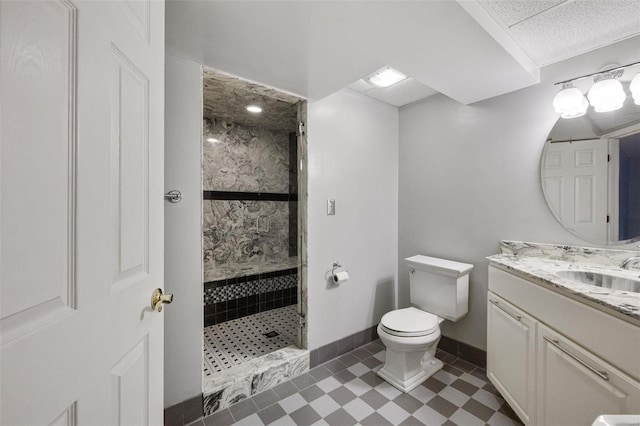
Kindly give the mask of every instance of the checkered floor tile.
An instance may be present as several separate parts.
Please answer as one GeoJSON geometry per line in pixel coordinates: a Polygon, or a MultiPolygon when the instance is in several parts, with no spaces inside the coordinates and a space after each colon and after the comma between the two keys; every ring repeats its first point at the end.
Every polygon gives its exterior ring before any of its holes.
{"type": "Polygon", "coordinates": [[[295,342],[297,330],[297,323],[296,306],[292,305],[281,308],[267,311],[204,328],[204,356],[203,367],[204,377],[210,377],[216,373],[243,363],[247,361],[288,346],[295,342]],[[270,332],[277,332],[277,336],[269,337],[264,335],[270,332]]]}
{"type": "Polygon", "coordinates": [[[315,368],[304,374],[196,422],[191,425],[204,426],[245,425],[249,426],[272,425],[335,425],[339,426],[362,425],[384,426],[389,425],[461,425],[465,426],[486,425],[518,425],[522,424],[488,380],[483,369],[474,366],[445,352],[438,351],[437,355],[445,364],[444,368],[408,394],[401,392],[384,381],[376,374],[384,359],[384,347],[376,341],[315,368]]]}

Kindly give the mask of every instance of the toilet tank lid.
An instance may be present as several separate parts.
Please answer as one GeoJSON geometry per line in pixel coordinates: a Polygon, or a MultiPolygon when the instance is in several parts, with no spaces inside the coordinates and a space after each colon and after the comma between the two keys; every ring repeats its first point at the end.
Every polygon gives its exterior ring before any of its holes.
{"type": "Polygon", "coordinates": [[[473,267],[473,265],[449,260],[420,255],[416,255],[405,259],[406,263],[410,266],[423,271],[439,273],[455,277],[459,277],[468,274],[473,267]]]}

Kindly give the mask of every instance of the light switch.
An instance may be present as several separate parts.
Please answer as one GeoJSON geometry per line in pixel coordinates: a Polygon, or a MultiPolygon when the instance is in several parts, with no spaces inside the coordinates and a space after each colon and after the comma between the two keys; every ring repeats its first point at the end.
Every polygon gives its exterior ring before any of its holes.
{"type": "Polygon", "coordinates": [[[327,201],[327,215],[335,215],[335,199],[330,199],[328,200],[327,201]]]}

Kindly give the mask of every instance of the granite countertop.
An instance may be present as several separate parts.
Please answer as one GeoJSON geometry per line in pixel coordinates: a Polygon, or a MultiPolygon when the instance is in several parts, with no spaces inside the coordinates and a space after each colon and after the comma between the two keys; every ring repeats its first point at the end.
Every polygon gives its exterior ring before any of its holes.
{"type": "Polygon", "coordinates": [[[492,265],[530,280],[537,284],[585,303],[640,326],[640,293],[604,288],[587,284],[560,276],[557,272],[573,270],[600,273],[640,281],[640,269],[627,270],[619,267],[622,261],[628,257],[640,255],[640,252],[601,249],[534,243],[526,243],[510,241],[501,241],[501,254],[486,257],[492,265]]]}

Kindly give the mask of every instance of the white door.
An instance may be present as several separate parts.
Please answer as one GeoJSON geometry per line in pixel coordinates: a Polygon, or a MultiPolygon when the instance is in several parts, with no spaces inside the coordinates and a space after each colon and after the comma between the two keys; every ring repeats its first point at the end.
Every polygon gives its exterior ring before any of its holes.
{"type": "Polygon", "coordinates": [[[54,0],[46,1],[0,1],[1,176],[0,251],[1,425],[160,425],[163,421],[163,314],[150,310],[151,292],[163,283],[163,179],[164,3],[157,1],[95,1],[54,0]]]}
{"type": "Polygon", "coordinates": [[[607,156],[608,152],[608,142],[605,138],[597,140],[583,140],[549,144],[543,153],[541,170],[543,190],[554,214],[564,226],[583,238],[592,241],[607,242],[608,172],[607,156]]]}

